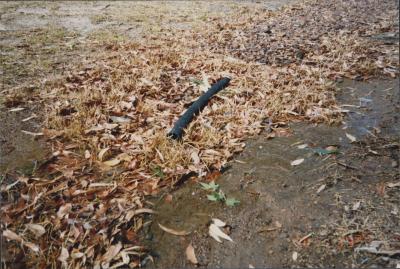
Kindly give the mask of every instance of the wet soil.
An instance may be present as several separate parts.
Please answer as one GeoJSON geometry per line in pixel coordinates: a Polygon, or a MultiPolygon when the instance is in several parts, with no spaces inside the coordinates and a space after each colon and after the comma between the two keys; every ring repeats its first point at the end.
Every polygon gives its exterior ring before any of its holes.
{"type": "Polygon", "coordinates": [[[394,267],[399,261],[394,258],[355,252],[355,247],[367,245],[371,240],[382,240],[399,249],[400,223],[399,219],[400,187],[389,188],[387,183],[399,182],[399,140],[400,136],[399,101],[399,80],[375,80],[370,82],[344,81],[338,85],[341,89],[338,98],[345,109],[349,110],[341,126],[311,125],[300,123],[290,123],[291,136],[269,139],[266,133],[249,141],[244,152],[235,158],[227,172],[215,180],[227,196],[239,199],[241,204],[232,208],[206,199],[206,191],[200,189],[197,179],[192,179],[182,188],[171,193],[168,200],[165,194],[156,201],[158,214],[153,219],[146,237],[149,246],[155,250],[156,259],[153,268],[174,268],[191,266],[185,256],[185,249],[191,242],[202,267],[218,268],[281,267],[386,267],[394,267]],[[230,235],[235,242],[218,243],[208,235],[208,228],[211,218],[219,218],[231,226],[230,235]],[[180,237],[166,233],[158,227],[158,223],[177,230],[192,231],[188,237],[180,237]],[[322,154],[327,145],[338,147],[338,154],[322,154]],[[289,162],[303,157],[305,162],[293,167],[289,162]],[[355,136],[357,141],[352,143],[345,133],[355,136]],[[307,143],[306,149],[297,147],[307,143]],[[298,257],[295,261],[292,253],[297,253],[298,257]],[[300,240],[308,235],[307,239],[300,240]]]}
{"type": "Polygon", "coordinates": [[[35,108],[31,106],[31,109],[26,109],[14,112],[7,108],[0,109],[0,121],[3,125],[0,129],[0,174],[4,174],[11,171],[19,170],[24,174],[31,175],[38,161],[43,159],[46,154],[43,143],[36,137],[22,132],[25,131],[36,133],[40,132],[40,126],[35,119],[36,114],[32,112],[35,108]]]}

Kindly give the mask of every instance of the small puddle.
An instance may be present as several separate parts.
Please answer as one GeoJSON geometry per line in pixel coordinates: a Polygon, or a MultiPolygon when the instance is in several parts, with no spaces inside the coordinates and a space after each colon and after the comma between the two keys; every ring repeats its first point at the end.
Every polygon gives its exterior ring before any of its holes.
{"type": "Polygon", "coordinates": [[[27,110],[15,112],[10,112],[6,109],[2,108],[0,112],[1,129],[0,130],[0,175],[3,175],[8,172],[18,171],[24,174],[31,174],[36,165],[36,162],[44,159],[46,152],[43,144],[32,136],[28,134],[23,133],[22,130],[35,132],[39,129],[34,119],[24,122],[21,121],[32,115],[27,110]]]}
{"type": "MultiPolygon", "coordinates": [[[[283,137],[268,139],[262,135],[248,142],[245,150],[231,162],[232,166],[228,171],[218,178],[217,182],[228,197],[233,197],[241,201],[240,206],[230,207],[207,200],[205,191],[194,181],[190,181],[172,193],[172,201],[167,202],[164,196],[157,198],[155,207],[158,214],[153,216],[152,223],[148,228],[145,241],[154,252],[155,263],[148,266],[159,268],[173,268],[189,266],[184,253],[188,244],[197,242],[196,251],[203,263],[213,268],[247,268],[251,264],[256,267],[275,266],[284,266],[291,262],[274,253],[289,252],[292,244],[289,239],[298,233],[303,234],[311,229],[323,226],[335,213],[331,206],[332,202],[321,196],[319,204],[311,203],[307,189],[321,180],[328,165],[326,156],[321,156],[315,153],[315,149],[323,149],[331,145],[336,145],[341,153],[351,147],[351,142],[346,133],[350,134],[358,140],[366,136],[373,136],[378,133],[382,136],[392,137],[400,135],[399,114],[399,80],[376,80],[369,82],[361,82],[345,80],[339,85],[340,89],[338,99],[340,104],[349,111],[342,125],[338,126],[316,125],[301,123],[290,124],[293,135],[289,137],[283,137]],[[208,225],[212,218],[219,218],[231,225],[233,229],[231,236],[236,243],[219,244],[208,236],[208,225]],[[269,235],[261,236],[256,231],[262,227],[274,225],[278,221],[284,228],[278,237],[269,235]],[[158,223],[177,230],[192,231],[191,235],[184,237],[167,234],[158,227],[158,223]],[[305,162],[298,166],[291,166],[290,162],[303,157],[305,162]],[[309,144],[307,148],[297,148],[301,144],[309,144]],[[208,253],[203,258],[201,253],[208,253]]],[[[341,264],[338,259],[328,265],[341,264]]]]}
{"type": "Polygon", "coordinates": [[[361,136],[366,135],[371,135],[371,132],[378,131],[382,131],[385,135],[398,134],[400,133],[400,126],[395,124],[388,124],[388,122],[397,120],[399,116],[396,106],[399,102],[399,85],[398,80],[382,80],[370,82],[359,82],[348,80],[346,80],[339,85],[342,89],[342,93],[338,96],[338,101],[342,104],[342,108],[350,110],[344,124],[344,128],[351,130],[357,135],[361,136]]]}

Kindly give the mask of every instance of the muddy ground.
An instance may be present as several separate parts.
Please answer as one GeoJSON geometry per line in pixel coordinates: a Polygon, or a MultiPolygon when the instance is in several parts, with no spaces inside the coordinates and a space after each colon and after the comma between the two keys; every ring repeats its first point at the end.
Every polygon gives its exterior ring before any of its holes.
{"type": "MultiPolygon", "coordinates": [[[[272,125],[277,130],[282,130],[280,137],[271,137],[270,128],[248,142],[245,151],[233,159],[222,176],[216,173],[209,180],[214,180],[228,196],[241,200],[239,205],[232,207],[206,200],[207,192],[201,189],[196,178],[192,178],[173,191],[148,199],[158,214],[149,218],[141,238],[151,251],[154,261],[147,259],[149,267],[164,268],[191,267],[185,256],[185,250],[190,242],[193,246],[201,267],[215,268],[250,267],[351,267],[371,268],[400,266],[400,253],[389,255],[383,251],[400,250],[400,188],[399,184],[400,93],[398,80],[377,78],[367,82],[345,81],[337,83],[340,89],[338,97],[343,109],[349,110],[342,125],[332,126],[292,123],[288,126],[272,125]],[[218,218],[230,225],[226,230],[235,242],[218,243],[208,236],[208,228],[211,218],[218,218]],[[158,223],[179,230],[191,231],[189,236],[181,237],[165,233],[158,227],[158,223]],[[382,241],[378,253],[372,254],[362,249],[374,241],[382,241]],[[301,158],[305,161],[299,165],[291,167],[290,162],[301,158]],[[329,146],[337,147],[337,152],[328,154],[325,149],[329,146]],[[356,138],[353,143],[346,133],[356,138]]],[[[1,6],[1,24],[2,92],[12,92],[22,100],[17,104],[0,97],[0,118],[2,125],[0,132],[0,172],[2,176],[9,173],[31,174],[50,149],[46,149],[39,136],[35,138],[21,131],[41,132],[41,105],[35,96],[43,85],[59,76],[83,58],[89,58],[96,53],[96,44],[127,39],[141,39],[150,30],[157,31],[157,25],[150,18],[130,15],[137,2],[100,2],[76,3],[2,2],[1,6]],[[26,108],[21,111],[9,111],[16,106],[26,108]]],[[[229,14],[230,5],[216,2],[205,7],[198,4],[191,12],[200,17],[208,15],[219,16],[229,14]]],[[[183,2],[174,2],[172,6],[164,5],[163,14],[187,8],[183,2]]],[[[260,4],[272,9],[290,1],[267,1],[260,4]]],[[[170,21],[171,27],[180,28],[192,27],[189,19],[186,23],[170,21]]],[[[240,2],[235,4],[258,4],[250,2],[240,2]]],[[[136,5],[148,5],[140,2],[136,5]]]]}
{"type": "Polygon", "coordinates": [[[365,245],[372,241],[384,241],[387,248],[399,249],[399,203],[400,191],[398,187],[387,187],[399,180],[399,84],[397,80],[375,80],[370,82],[345,81],[337,85],[342,89],[339,97],[343,106],[350,110],[341,126],[312,125],[294,123],[289,126],[292,133],[270,139],[267,132],[249,141],[245,150],[233,161],[227,171],[215,180],[228,197],[234,197],[242,202],[238,207],[230,208],[207,201],[206,193],[194,179],[178,190],[171,193],[173,200],[161,198],[157,205],[159,215],[154,218],[150,231],[155,235],[148,240],[158,256],[154,267],[161,268],[189,266],[183,253],[190,242],[198,253],[199,263],[210,268],[281,267],[345,267],[370,268],[386,266],[395,267],[399,259],[356,251],[357,247],[365,245]],[[208,236],[208,226],[211,218],[219,218],[231,226],[230,235],[235,242],[218,243],[208,236]],[[192,231],[191,235],[183,239],[160,231],[157,223],[180,230],[192,231]],[[320,150],[333,145],[339,149],[336,154],[325,154],[320,150]],[[300,158],[306,159],[298,166],[291,166],[290,162],[300,158]],[[346,137],[346,133],[354,135],[358,140],[353,143],[346,137]],[[293,253],[298,253],[297,261],[293,259],[293,253]]]}

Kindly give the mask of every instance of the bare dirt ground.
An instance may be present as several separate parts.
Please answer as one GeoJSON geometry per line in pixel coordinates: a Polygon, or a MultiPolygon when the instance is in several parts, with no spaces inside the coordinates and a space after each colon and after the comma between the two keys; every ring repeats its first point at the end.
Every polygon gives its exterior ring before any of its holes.
{"type": "MultiPolygon", "coordinates": [[[[380,75],[368,82],[336,79],[337,90],[336,97],[341,108],[347,111],[342,123],[333,126],[313,125],[298,121],[270,123],[261,134],[247,141],[245,150],[230,161],[221,172],[213,172],[202,178],[194,177],[173,187],[174,191],[168,191],[146,197],[146,206],[155,210],[159,214],[147,215],[139,225],[142,229],[134,237],[135,243],[146,247],[139,260],[130,263],[129,267],[144,266],[159,268],[195,267],[187,259],[184,252],[190,242],[193,246],[200,268],[305,267],[351,267],[364,268],[395,267],[400,265],[400,176],[399,172],[400,124],[400,93],[398,80],[380,75]],[[240,204],[232,207],[206,199],[208,192],[201,189],[199,181],[216,182],[227,196],[240,200],[240,204]],[[218,218],[227,223],[224,231],[235,241],[218,243],[207,234],[211,218],[218,218]],[[172,235],[160,229],[158,223],[177,230],[191,231],[189,236],[172,235]],[[291,161],[305,159],[300,165],[292,166],[291,161]]],[[[0,31],[2,88],[0,94],[0,172],[2,188],[2,211],[14,199],[18,202],[18,194],[9,194],[14,182],[22,177],[34,181],[37,175],[36,171],[49,160],[55,149],[48,147],[42,133],[45,101],[39,97],[45,87],[57,84],[60,79],[81,68],[88,62],[96,66],[96,57],[109,47],[125,41],[145,42],[149,36],[159,34],[162,29],[168,28],[172,31],[202,30],[215,18],[227,17],[238,8],[255,7],[272,11],[295,1],[223,2],[175,2],[0,2],[0,31]]],[[[246,50],[237,49],[235,44],[225,44],[215,49],[245,60],[254,60],[262,64],[289,64],[307,56],[299,49],[294,50],[291,58],[281,58],[279,44],[275,47],[278,57],[267,60],[265,52],[262,43],[252,39],[244,39],[246,50]]],[[[17,253],[2,236],[2,268],[53,267],[67,266],[57,244],[57,253],[49,252],[59,263],[32,265],[32,258],[26,259],[29,246],[17,253]]],[[[368,37],[383,43],[392,44],[398,42],[398,30],[368,37]]],[[[269,32],[260,25],[253,31],[261,31],[260,40],[269,32]]],[[[2,218],[2,232],[13,222],[2,218]]],[[[58,203],[69,196],[63,194],[54,198],[58,203]]],[[[359,74],[353,74],[353,79],[361,79],[359,74]]],[[[90,176],[98,174],[89,169],[90,176]]],[[[303,43],[298,39],[295,47],[303,43]]],[[[344,19],[342,24],[352,24],[344,19]]],[[[22,245],[24,241],[17,240],[17,244],[22,245]]],[[[110,173],[100,176],[113,177],[110,173]]]]}

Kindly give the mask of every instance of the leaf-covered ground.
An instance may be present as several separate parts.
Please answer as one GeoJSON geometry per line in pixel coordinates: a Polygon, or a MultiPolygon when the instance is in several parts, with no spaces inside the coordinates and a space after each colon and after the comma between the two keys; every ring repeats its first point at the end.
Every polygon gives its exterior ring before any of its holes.
{"type": "MultiPolygon", "coordinates": [[[[157,31],[146,31],[142,38],[136,40],[89,41],[87,45],[96,53],[90,57],[83,57],[60,78],[54,78],[44,83],[40,92],[35,98],[41,102],[45,111],[43,132],[53,153],[51,158],[40,166],[32,176],[18,176],[14,182],[2,187],[2,196],[6,202],[2,207],[2,222],[3,236],[12,241],[8,246],[9,255],[17,260],[23,256],[27,266],[116,268],[128,265],[132,267],[140,266],[148,251],[142,247],[137,234],[144,224],[140,216],[154,213],[144,198],[171,187],[183,177],[191,173],[201,177],[224,166],[234,154],[243,150],[245,140],[275,123],[299,120],[314,122],[339,123],[343,112],[335,101],[335,81],[345,78],[366,79],[375,76],[398,76],[398,45],[384,42],[378,37],[383,33],[398,33],[398,10],[394,1],[362,1],[352,2],[336,1],[306,1],[290,5],[277,11],[270,11],[257,5],[241,5],[231,8],[228,16],[195,17],[198,24],[179,28],[176,23],[189,20],[193,14],[183,16],[179,13],[168,12],[168,18],[172,23],[158,25],[157,31]],[[190,124],[182,141],[172,141],[165,136],[181,113],[211,84],[224,76],[232,77],[230,86],[213,99],[200,115],[190,124]]],[[[153,11],[143,8],[146,15],[153,11]]],[[[10,98],[15,97],[10,89],[10,98]]]]}

